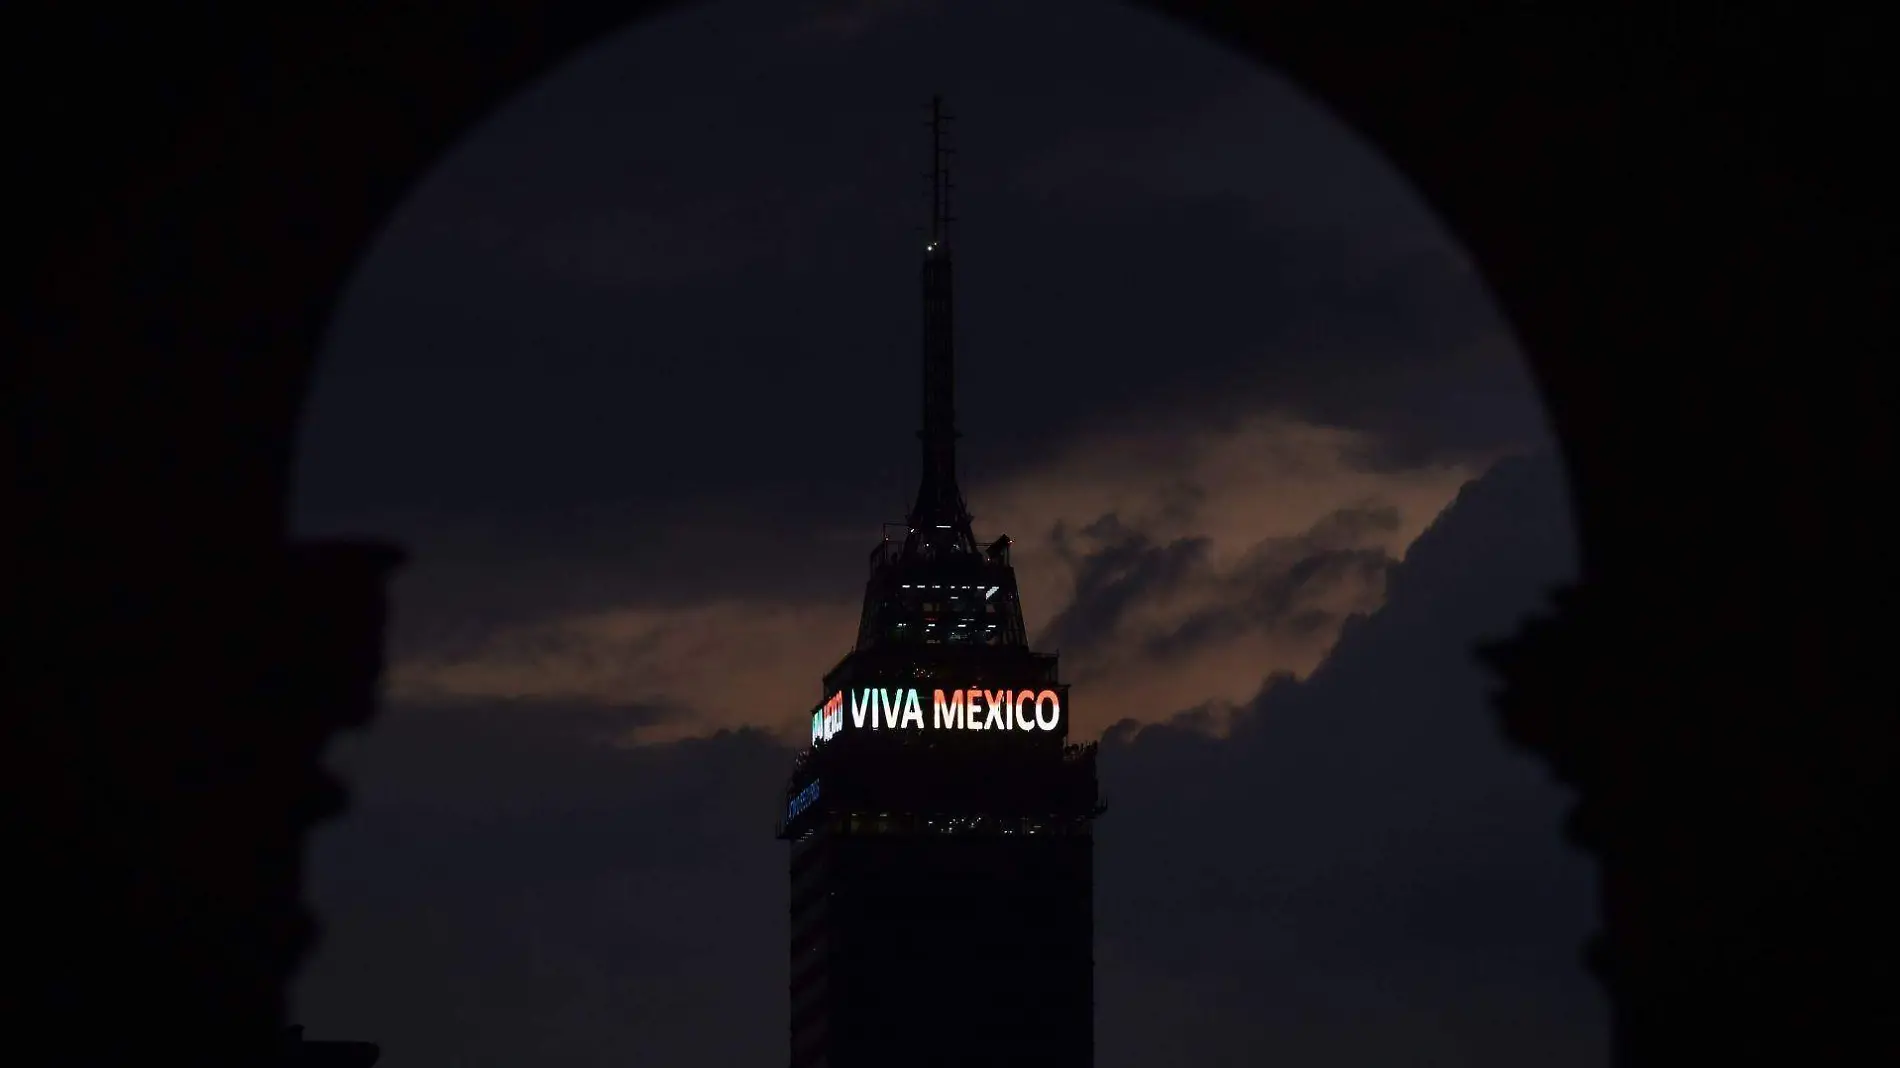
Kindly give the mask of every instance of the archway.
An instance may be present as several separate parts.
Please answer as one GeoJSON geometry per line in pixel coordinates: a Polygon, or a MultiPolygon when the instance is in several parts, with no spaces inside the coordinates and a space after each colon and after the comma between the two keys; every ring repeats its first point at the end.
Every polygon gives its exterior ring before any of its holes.
{"type": "Polygon", "coordinates": [[[1093,833],[1096,1065],[1194,1063],[1236,1048],[1275,1049],[1282,1059],[1600,1063],[1608,1026],[1577,949],[1595,927],[1593,866],[1554,834],[1573,798],[1498,736],[1473,646],[1539,611],[1577,566],[1561,475],[1533,386],[1485,288],[1400,175],[1311,101],[1248,59],[1150,12],[1084,3],[900,5],[848,20],[797,4],[699,4],[612,33],[498,108],[432,167],[367,251],[336,311],[301,427],[292,531],[389,536],[413,554],[395,581],[383,704],[374,729],[332,749],[354,805],[312,838],[304,891],[328,933],[298,973],[295,1017],[315,1034],[365,1036],[433,1063],[534,1062],[576,1048],[596,1059],[716,1066],[782,1058],[808,999],[788,989],[782,844],[760,834],[760,811],[793,763],[816,674],[848,649],[862,613],[864,551],[914,497],[922,148],[932,91],[953,117],[957,476],[982,544],[1006,532],[1027,639],[1053,654],[1079,701],[1069,740],[1095,742],[1111,811],[1093,833]],[[1261,695],[1276,671],[1306,679],[1261,695]]]}
{"type": "MultiPolygon", "coordinates": [[[[1874,681],[1871,633],[1851,626],[1844,594],[1783,562],[1821,559],[1878,583],[1891,574],[1853,500],[1854,487],[1883,483],[1889,439],[1871,374],[1891,265],[1852,229],[1873,212],[1882,172],[1837,136],[1881,101],[1865,28],[1736,17],[1724,27],[1648,26],[1640,39],[1615,25],[1535,13],[1463,23],[1419,12],[1368,25],[1343,12],[1289,5],[1246,15],[1168,4],[1302,83],[1395,159],[1471,249],[1525,342],[1572,466],[1585,548],[1585,581],[1558,617],[1504,653],[1506,722],[1584,792],[1579,834],[1607,866],[1606,971],[1629,1064],[1682,1052],[1744,1061],[1862,1039],[1880,1017],[1850,963],[1884,959],[1870,822],[1890,786],[1894,735],[1874,681]],[[1793,51],[1812,59],[1824,48],[1849,54],[1824,80],[1767,78],[1793,51]],[[1735,523],[1767,479],[1785,503],[1735,523]],[[1722,403],[1710,401],[1710,374],[1688,354],[1725,368],[1722,403]],[[1810,378],[1776,373],[1797,357],[1810,378]]],[[[8,601],[33,638],[13,680],[21,744],[10,747],[26,853],[51,859],[17,901],[25,912],[79,916],[17,959],[42,993],[16,1011],[74,1034],[74,1059],[171,1036],[220,1059],[272,1039],[282,979],[297,953],[294,858],[317,747],[362,685],[374,634],[343,585],[373,594],[383,562],[348,556],[315,583],[288,565],[281,518],[294,415],[336,286],[390,205],[451,136],[525,79],[625,18],[633,4],[490,6],[449,20],[393,11],[300,24],[264,12],[188,26],[169,12],[145,25],[49,27],[43,51],[154,90],[81,93],[71,78],[18,128],[31,143],[73,145],[31,176],[38,212],[17,238],[42,267],[11,323],[21,361],[10,460],[30,523],[9,530],[16,560],[33,560],[8,601]],[[106,1033],[84,1022],[100,1003],[119,1008],[125,1028],[106,1033]],[[165,901],[162,921],[132,919],[131,901],[165,901]],[[197,802],[152,809],[187,781],[197,802]],[[187,719],[146,716],[153,705],[192,708],[187,719]],[[332,621],[322,666],[310,632],[332,621]]]]}

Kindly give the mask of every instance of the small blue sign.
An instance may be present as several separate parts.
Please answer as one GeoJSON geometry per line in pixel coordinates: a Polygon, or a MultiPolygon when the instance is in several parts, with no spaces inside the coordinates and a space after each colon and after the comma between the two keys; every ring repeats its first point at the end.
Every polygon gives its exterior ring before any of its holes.
{"type": "Polygon", "coordinates": [[[818,798],[820,791],[820,784],[818,780],[814,780],[789,801],[787,811],[786,820],[788,824],[809,807],[818,798]]]}

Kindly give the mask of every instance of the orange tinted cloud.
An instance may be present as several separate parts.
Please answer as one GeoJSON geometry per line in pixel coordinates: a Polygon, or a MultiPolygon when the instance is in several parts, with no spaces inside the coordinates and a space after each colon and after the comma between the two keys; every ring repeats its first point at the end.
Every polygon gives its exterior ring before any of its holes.
{"type": "MultiPolygon", "coordinates": [[[[1152,723],[1194,706],[1229,707],[1251,698],[1271,672],[1308,673],[1330,649],[1347,614],[1375,609],[1382,594],[1382,559],[1397,558],[1479,469],[1459,464],[1377,471],[1358,461],[1368,443],[1362,434],[1261,415],[1218,426],[1104,434],[993,483],[972,483],[970,494],[982,536],[1010,533],[1030,633],[1062,642],[1064,676],[1075,684],[1076,733],[1089,737],[1125,717],[1152,723]]],[[[797,739],[819,694],[819,678],[851,647],[858,615],[855,590],[841,590],[838,600],[804,602],[720,600],[686,607],[635,605],[501,628],[465,652],[399,661],[390,673],[392,695],[413,702],[513,699],[666,707],[678,715],[639,730],[632,741],[670,740],[727,727],[760,726],[797,739]]]]}
{"type": "Polygon", "coordinates": [[[972,494],[986,506],[983,528],[1016,535],[1015,562],[1031,634],[1044,635],[1075,604],[1079,581],[1092,566],[1114,566],[1113,550],[1146,547],[1150,554],[1184,544],[1194,550],[1170,578],[1143,585],[1112,620],[1096,620],[1088,647],[1064,651],[1064,672],[1076,685],[1076,725],[1091,734],[1125,717],[1149,723],[1203,703],[1236,704],[1252,697],[1270,672],[1308,673],[1331,647],[1345,615],[1377,608],[1383,589],[1378,575],[1352,565],[1351,553],[1398,558],[1480,467],[1454,464],[1378,471],[1359,461],[1372,442],[1361,433],[1266,414],[1188,433],[1163,428],[1078,444],[1045,465],[972,494]]]}
{"type": "Polygon", "coordinates": [[[809,708],[819,700],[820,676],[839,659],[855,637],[858,605],[842,602],[799,605],[723,601],[688,607],[627,607],[502,628],[467,653],[399,662],[390,673],[391,694],[402,701],[425,702],[505,700],[662,706],[679,710],[679,717],[639,729],[631,741],[670,741],[727,727],[755,725],[792,735],[808,725],[809,708]]]}

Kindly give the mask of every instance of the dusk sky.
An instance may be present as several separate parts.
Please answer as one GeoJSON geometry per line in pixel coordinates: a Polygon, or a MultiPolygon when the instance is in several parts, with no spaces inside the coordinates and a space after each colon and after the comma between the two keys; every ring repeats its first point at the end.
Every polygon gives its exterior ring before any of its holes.
{"type": "Polygon", "coordinates": [[[771,836],[777,800],[824,673],[849,649],[879,524],[903,518],[918,478],[919,269],[928,210],[928,100],[942,92],[954,120],[960,476],[981,537],[1009,533],[1033,644],[1061,654],[1079,736],[1104,739],[1097,859],[1098,1065],[1595,1065],[1607,1061],[1605,1006],[1579,955],[1596,919],[1592,866],[1558,837],[1570,796],[1500,737],[1471,648],[1540,609],[1577,566],[1566,488],[1540,404],[1509,331],[1461,250],[1377,152],[1281,78],[1149,14],[1106,3],[782,3],[742,0],[628,26],[511,100],[448,153],[396,214],[344,296],[305,421],[296,508],[300,534],[372,534],[404,544],[384,715],[332,752],[354,806],[316,838],[309,891],[326,931],[298,986],[295,1016],[314,1037],[377,1041],[388,1066],[774,1065],[786,1061],[786,846],[771,836]]]}

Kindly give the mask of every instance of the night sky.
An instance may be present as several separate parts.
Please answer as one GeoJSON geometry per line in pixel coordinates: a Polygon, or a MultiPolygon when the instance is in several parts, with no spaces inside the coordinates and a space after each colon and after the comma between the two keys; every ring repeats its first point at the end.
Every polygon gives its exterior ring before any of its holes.
{"type": "Polygon", "coordinates": [[[1080,734],[1104,739],[1097,865],[1098,1065],[1596,1065],[1607,1060],[1604,1005],[1579,956],[1595,918],[1592,866],[1557,837],[1570,797],[1499,736],[1471,646],[1538,610],[1577,565],[1565,485],[1534,387],[1481,279],[1403,179],[1353,134],[1280,78],[1152,16],[1106,4],[746,2],[630,25],[513,99],[451,151],[394,216],[337,312],[303,433],[298,531],[389,536],[415,556],[398,583],[385,714],[332,753],[354,806],[316,839],[310,892],[326,934],[299,982],[295,1017],[316,1037],[379,1041],[388,1066],[776,1065],[787,1059],[786,845],[771,838],[785,774],[825,672],[853,641],[868,551],[914,494],[928,100],[940,91],[954,116],[960,468],[980,538],[1010,533],[1032,639],[1062,656],[1080,734]]]}

